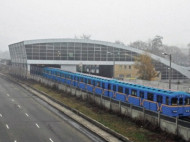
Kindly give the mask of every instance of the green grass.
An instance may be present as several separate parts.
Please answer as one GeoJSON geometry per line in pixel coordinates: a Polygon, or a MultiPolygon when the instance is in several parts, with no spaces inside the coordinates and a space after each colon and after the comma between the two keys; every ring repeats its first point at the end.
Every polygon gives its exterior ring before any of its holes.
{"type": "Polygon", "coordinates": [[[170,139],[172,138],[167,138],[167,135],[165,134],[161,134],[153,132],[136,125],[135,123],[130,120],[131,119],[121,117],[102,109],[101,109],[94,105],[75,97],[70,95],[64,94],[64,92],[61,93],[57,91],[54,91],[51,89],[36,83],[33,83],[32,86],[33,87],[41,91],[45,92],[50,96],[62,102],[72,108],[76,109],[86,115],[92,118],[106,126],[123,135],[127,137],[132,141],[139,142],[150,142],[152,141],[157,142],[161,142],[166,141],[175,142],[175,140],[170,139]]]}

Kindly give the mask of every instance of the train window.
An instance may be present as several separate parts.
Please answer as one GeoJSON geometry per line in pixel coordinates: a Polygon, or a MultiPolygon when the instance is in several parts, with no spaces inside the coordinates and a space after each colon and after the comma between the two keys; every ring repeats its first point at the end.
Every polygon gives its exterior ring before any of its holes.
{"type": "Polygon", "coordinates": [[[116,91],[116,85],[113,85],[113,91],[116,91]]]}
{"type": "Polygon", "coordinates": [[[80,82],[83,82],[83,78],[80,78],[80,82]]]}
{"type": "Polygon", "coordinates": [[[129,89],[127,88],[125,88],[125,94],[129,94],[129,89]]]}
{"type": "Polygon", "coordinates": [[[105,83],[102,83],[102,87],[104,90],[105,86],[105,83]]]}
{"type": "Polygon", "coordinates": [[[166,97],[166,105],[169,105],[169,97],[166,97]]]}
{"type": "Polygon", "coordinates": [[[108,90],[111,90],[111,86],[112,85],[108,84],[108,90]]]}
{"type": "Polygon", "coordinates": [[[94,80],[91,81],[92,85],[96,85],[94,84],[94,80]]]}
{"type": "Polygon", "coordinates": [[[137,96],[137,91],[136,90],[132,90],[131,93],[132,96],[137,96]]]}
{"type": "Polygon", "coordinates": [[[190,98],[185,98],[185,105],[190,105],[190,98]]]}
{"type": "Polygon", "coordinates": [[[88,80],[88,84],[91,84],[91,80],[88,80]]]}
{"type": "Polygon", "coordinates": [[[140,98],[144,98],[144,92],[140,91],[140,98]]]}
{"type": "Polygon", "coordinates": [[[123,93],[123,87],[119,86],[118,87],[118,92],[123,93]]]}
{"type": "Polygon", "coordinates": [[[177,103],[178,99],[176,98],[172,98],[171,101],[171,105],[177,105],[177,103]]]}
{"type": "Polygon", "coordinates": [[[180,98],[179,101],[179,105],[183,105],[183,98],[180,98]]]}
{"type": "Polygon", "coordinates": [[[96,86],[99,87],[100,87],[100,82],[97,82],[96,86]]]}
{"type": "Polygon", "coordinates": [[[83,82],[86,83],[85,77],[84,79],[83,77],[83,82]]]}
{"type": "Polygon", "coordinates": [[[155,96],[151,93],[148,93],[147,96],[148,100],[153,101],[154,97],[155,96]]]}
{"type": "Polygon", "coordinates": [[[162,96],[161,95],[157,95],[157,101],[158,103],[162,103],[162,96]]]}

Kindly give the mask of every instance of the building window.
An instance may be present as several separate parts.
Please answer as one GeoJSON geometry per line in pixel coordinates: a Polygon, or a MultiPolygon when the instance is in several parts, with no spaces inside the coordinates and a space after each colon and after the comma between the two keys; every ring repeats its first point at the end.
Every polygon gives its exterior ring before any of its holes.
{"type": "Polygon", "coordinates": [[[124,68],[127,69],[127,66],[125,64],[124,68]]]}
{"type": "Polygon", "coordinates": [[[119,74],[119,78],[124,78],[124,75],[123,74],[119,74]]]}
{"type": "Polygon", "coordinates": [[[127,78],[131,78],[131,74],[127,74],[126,76],[127,78]]]}
{"type": "Polygon", "coordinates": [[[129,65],[129,69],[131,69],[131,65],[129,65]]]}

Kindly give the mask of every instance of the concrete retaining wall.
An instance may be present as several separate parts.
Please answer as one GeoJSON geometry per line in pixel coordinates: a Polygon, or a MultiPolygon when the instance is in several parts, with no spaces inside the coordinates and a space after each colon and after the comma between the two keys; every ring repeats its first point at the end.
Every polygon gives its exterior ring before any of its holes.
{"type": "MultiPolygon", "coordinates": [[[[90,101],[95,103],[100,106],[108,110],[110,110],[132,118],[135,119],[143,121],[145,121],[147,120],[154,125],[158,126],[163,130],[169,133],[170,133],[181,136],[184,140],[190,140],[190,127],[184,126],[180,126],[178,123],[178,118],[176,118],[176,119],[160,115],[160,113],[153,112],[140,108],[115,100],[99,95],[88,93],[78,89],[62,84],[43,78],[39,76],[31,76],[31,79],[33,79],[51,87],[56,87],[60,90],[62,90],[70,95],[74,95],[75,96],[83,99],[84,100],[90,101]]],[[[187,126],[190,126],[190,122],[189,125],[187,126]]]]}

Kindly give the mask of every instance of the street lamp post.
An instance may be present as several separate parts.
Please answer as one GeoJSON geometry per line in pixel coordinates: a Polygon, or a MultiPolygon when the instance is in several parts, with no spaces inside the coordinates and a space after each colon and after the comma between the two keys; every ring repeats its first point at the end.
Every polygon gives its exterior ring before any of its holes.
{"type": "Polygon", "coordinates": [[[171,61],[172,59],[171,54],[163,53],[161,54],[169,56],[170,64],[169,77],[169,89],[171,89],[171,61]]]}

